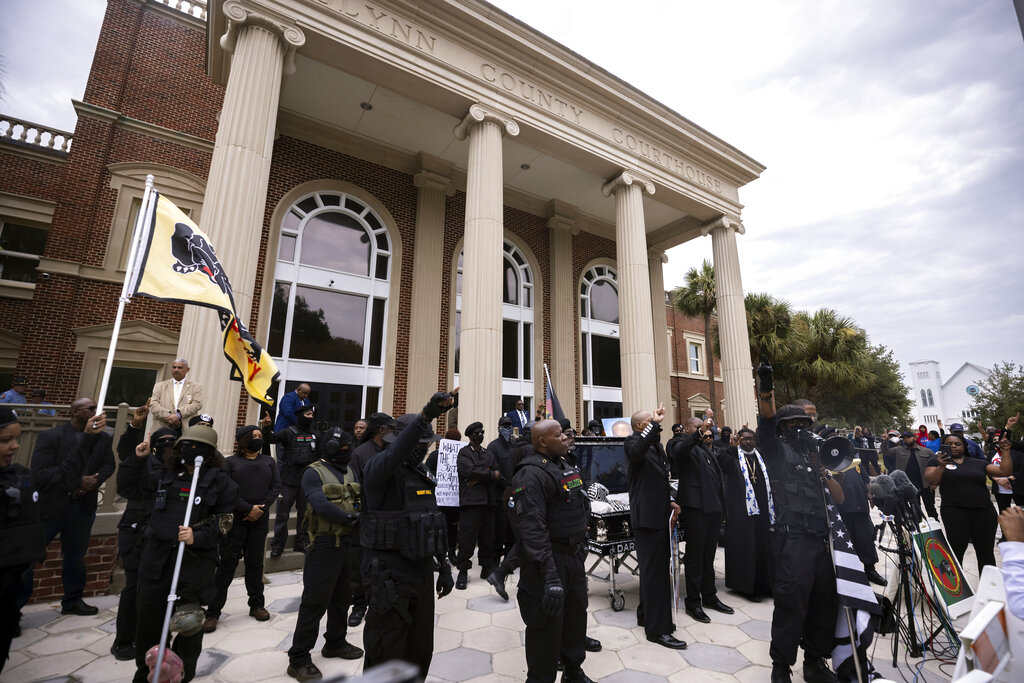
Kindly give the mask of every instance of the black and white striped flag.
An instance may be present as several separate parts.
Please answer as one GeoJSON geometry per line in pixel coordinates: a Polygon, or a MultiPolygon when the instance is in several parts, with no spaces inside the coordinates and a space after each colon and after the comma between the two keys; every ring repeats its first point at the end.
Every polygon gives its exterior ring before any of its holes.
{"type": "MultiPolygon", "coordinates": [[[[853,649],[850,639],[845,607],[850,608],[856,634],[857,647],[861,654],[861,662],[867,663],[866,652],[873,638],[875,620],[870,617],[881,613],[881,607],[864,571],[864,567],[856,552],[848,530],[826,489],[827,510],[831,536],[839,606],[835,633],[836,645],[832,652],[833,666],[837,673],[843,668],[845,673],[853,667],[852,657],[853,649]]],[[[854,675],[841,680],[857,679],[854,675]]]]}

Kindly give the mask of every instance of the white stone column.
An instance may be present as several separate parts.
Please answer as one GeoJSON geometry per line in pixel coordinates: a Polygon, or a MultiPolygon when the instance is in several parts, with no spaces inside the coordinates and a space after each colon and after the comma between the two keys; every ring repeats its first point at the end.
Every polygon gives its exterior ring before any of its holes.
{"type": "Polygon", "coordinates": [[[458,140],[469,139],[467,174],[460,353],[460,391],[459,425],[463,427],[477,420],[488,426],[495,424],[501,408],[502,308],[503,202],[502,135],[516,136],[520,130],[516,121],[475,103],[453,132],[458,140]]]}
{"type": "Polygon", "coordinates": [[[716,298],[721,354],[721,366],[726,406],[725,420],[736,430],[745,424],[752,428],[756,423],[756,407],[745,306],[735,232],[744,233],[744,226],[737,220],[723,217],[702,226],[702,234],[711,234],[716,288],[716,298]]]}
{"type": "MultiPolygon", "coordinates": [[[[444,240],[445,200],[456,192],[449,179],[451,168],[450,163],[422,154],[422,170],[414,176],[413,183],[418,188],[414,255],[410,331],[410,338],[414,340],[436,340],[441,317],[442,289],[442,275],[450,265],[445,261],[443,252],[444,240]]],[[[409,354],[406,408],[395,413],[407,412],[424,403],[439,388],[440,344],[425,341],[409,344],[409,354]]]]}
{"type": "MultiPolygon", "coordinates": [[[[672,402],[671,387],[671,363],[666,312],[663,266],[668,260],[665,251],[651,249],[648,253],[648,261],[650,280],[654,349],[658,403],[664,404],[667,416],[671,411],[672,402]]],[[[663,440],[667,442],[672,435],[670,430],[666,428],[663,432],[663,440]]]]}
{"type": "Polygon", "coordinates": [[[572,237],[579,231],[575,218],[576,208],[552,199],[550,215],[548,220],[550,252],[551,310],[550,321],[551,333],[551,379],[566,417],[579,429],[577,394],[576,357],[575,351],[578,338],[575,305],[576,290],[573,273],[572,237]]]}
{"type": "MultiPolygon", "coordinates": [[[[249,324],[251,312],[279,99],[283,75],[294,70],[292,59],[295,49],[305,44],[303,31],[229,0],[223,7],[229,27],[220,44],[233,54],[202,208],[203,228],[210,236],[231,283],[239,318],[249,324]]],[[[218,317],[212,310],[185,305],[177,354],[190,360],[191,378],[204,386],[204,411],[215,418],[222,452],[231,451],[242,383],[229,381],[229,365],[223,355],[218,317]]]]}
{"type": "Polygon", "coordinates": [[[602,193],[606,196],[615,195],[616,217],[617,274],[619,293],[620,346],[623,412],[626,417],[639,410],[655,410],[658,404],[657,380],[654,345],[652,337],[653,322],[645,225],[642,200],[644,192],[653,195],[655,189],[652,181],[632,172],[625,172],[602,186],[602,193]]]}

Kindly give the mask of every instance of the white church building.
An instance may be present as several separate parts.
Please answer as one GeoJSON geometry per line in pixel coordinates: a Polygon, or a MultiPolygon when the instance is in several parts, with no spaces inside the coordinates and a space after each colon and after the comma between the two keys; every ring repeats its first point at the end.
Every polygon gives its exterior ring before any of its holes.
{"type": "Polygon", "coordinates": [[[909,363],[913,388],[914,404],[914,425],[924,424],[930,429],[937,429],[937,423],[940,419],[947,430],[952,423],[959,422],[963,424],[967,433],[975,431],[973,426],[977,416],[973,406],[974,396],[980,392],[980,383],[990,375],[990,370],[976,364],[968,362],[963,363],[947,381],[943,381],[939,362],[931,360],[922,360],[909,363]]]}

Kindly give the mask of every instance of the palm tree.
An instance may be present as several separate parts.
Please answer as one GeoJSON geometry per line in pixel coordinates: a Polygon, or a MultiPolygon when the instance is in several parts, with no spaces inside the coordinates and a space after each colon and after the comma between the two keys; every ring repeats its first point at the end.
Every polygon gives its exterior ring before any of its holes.
{"type": "Polygon", "coordinates": [[[826,386],[840,394],[848,396],[867,387],[876,378],[866,367],[868,352],[866,332],[857,327],[852,319],[841,315],[833,309],[821,309],[810,315],[803,311],[794,316],[794,336],[788,364],[791,376],[806,389],[807,398],[813,402],[819,385],[826,386]]]}
{"type": "Polygon", "coordinates": [[[756,368],[759,364],[761,358],[767,358],[771,364],[783,360],[787,353],[793,327],[792,312],[789,302],[766,293],[749,293],[743,298],[746,314],[752,366],[756,368]]]}
{"type": "Polygon", "coordinates": [[[711,317],[715,313],[716,305],[714,268],[705,258],[700,269],[691,267],[685,275],[684,285],[675,289],[672,294],[672,299],[675,306],[684,315],[703,318],[705,333],[705,366],[707,370],[709,386],[708,394],[712,409],[717,411],[717,396],[713,366],[711,317]]]}

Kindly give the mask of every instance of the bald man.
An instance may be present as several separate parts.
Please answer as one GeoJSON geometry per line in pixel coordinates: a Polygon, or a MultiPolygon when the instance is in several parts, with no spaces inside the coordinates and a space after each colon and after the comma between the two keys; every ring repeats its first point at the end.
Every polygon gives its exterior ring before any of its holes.
{"type": "Polygon", "coordinates": [[[672,588],[669,570],[670,561],[669,529],[675,522],[679,512],[679,506],[673,501],[669,483],[669,464],[660,440],[661,424],[665,416],[664,407],[660,405],[655,411],[637,411],[631,418],[632,434],[625,439],[624,448],[628,464],[630,520],[635,542],[640,578],[640,600],[637,610],[637,623],[645,629],[647,640],[671,649],[686,649],[686,643],[672,635],[675,629],[671,613],[672,588]]]}
{"type": "Polygon", "coordinates": [[[586,618],[588,599],[584,564],[589,504],[580,472],[567,462],[568,440],[557,420],[543,420],[532,427],[533,452],[524,455],[512,480],[513,492],[509,502],[509,518],[520,541],[521,567],[518,596],[520,612],[526,626],[526,656],[528,668],[527,683],[553,683],[557,674],[556,665],[559,658],[565,667],[561,681],[580,683],[591,681],[581,669],[585,656],[586,618]]]}

